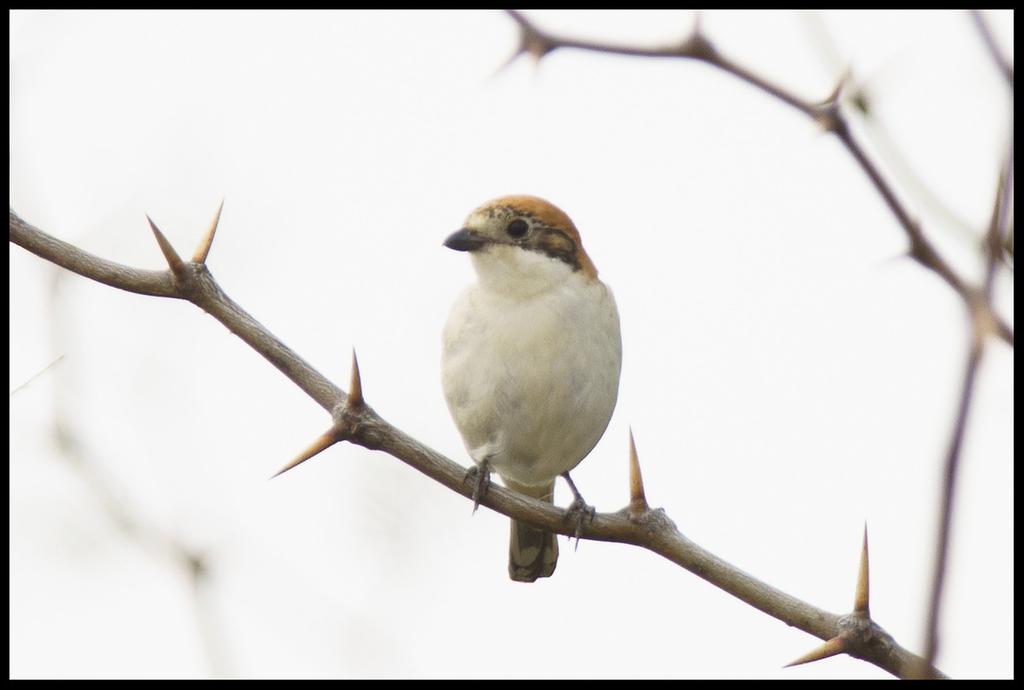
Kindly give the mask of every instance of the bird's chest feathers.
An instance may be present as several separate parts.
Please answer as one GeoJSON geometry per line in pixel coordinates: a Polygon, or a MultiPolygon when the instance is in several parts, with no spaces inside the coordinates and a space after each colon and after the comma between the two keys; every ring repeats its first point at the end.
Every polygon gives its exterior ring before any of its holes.
{"type": "Polygon", "coordinates": [[[494,455],[492,461],[499,470],[514,458],[518,468],[525,470],[535,463],[552,463],[548,456],[569,462],[563,469],[571,468],[596,442],[610,417],[616,396],[621,350],[617,313],[610,295],[601,283],[578,281],[524,299],[495,294],[479,285],[469,288],[456,304],[446,329],[443,368],[446,399],[476,461],[484,459],[476,455],[494,455]]]}
{"type": "MultiPolygon", "coordinates": [[[[455,348],[451,355],[462,360],[462,374],[488,389],[491,394],[506,398],[527,398],[527,402],[538,402],[533,389],[547,386],[572,387],[576,377],[581,376],[589,364],[586,351],[592,326],[581,311],[588,311],[579,296],[565,290],[553,290],[527,298],[507,298],[482,289],[478,289],[468,294],[464,320],[459,327],[460,334],[452,341],[455,348]]],[[[517,400],[507,399],[504,404],[517,405],[517,400]]]]}

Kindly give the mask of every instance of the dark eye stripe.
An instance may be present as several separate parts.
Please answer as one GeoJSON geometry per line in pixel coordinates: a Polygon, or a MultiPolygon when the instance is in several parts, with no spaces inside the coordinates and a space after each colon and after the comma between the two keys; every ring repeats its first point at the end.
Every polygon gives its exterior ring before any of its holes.
{"type": "Polygon", "coordinates": [[[575,271],[581,268],[576,255],[576,244],[565,232],[555,228],[541,228],[536,236],[535,242],[529,243],[536,245],[530,248],[562,261],[570,266],[575,271]]]}

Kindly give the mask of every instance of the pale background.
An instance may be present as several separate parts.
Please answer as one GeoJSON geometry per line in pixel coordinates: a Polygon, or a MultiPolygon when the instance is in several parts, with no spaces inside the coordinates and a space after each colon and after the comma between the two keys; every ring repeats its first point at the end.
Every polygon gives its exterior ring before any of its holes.
{"type": "MultiPolygon", "coordinates": [[[[438,339],[450,302],[473,274],[467,257],[440,246],[472,207],[494,196],[526,192],[547,197],[571,214],[621,311],[625,357],[618,406],[604,439],[573,475],[585,498],[604,512],[627,504],[627,427],[635,431],[649,498],[702,546],[785,591],[836,613],[851,609],[862,525],[871,533],[872,614],[904,646],[922,652],[941,470],[966,353],[967,327],[961,302],[938,278],[904,258],[905,235],[845,149],[796,111],[707,65],[558,51],[537,67],[526,57],[494,75],[516,46],[516,25],[500,12],[13,12],[11,18],[11,207],[37,226],[106,258],[149,269],[165,267],[143,216],[148,212],[183,254],[190,254],[223,197],[227,202],[209,264],[226,292],[311,363],[345,388],[351,347],[359,352],[366,398],[387,420],[461,463],[468,460],[442,400],[438,339]]],[[[52,300],[53,268],[11,246],[11,389],[63,354],[61,363],[10,399],[10,674],[15,677],[887,677],[875,667],[843,656],[799,669],[780,668],[820,642],[763,614],[653,554],[623,545],[564,542],[555,577],[528,586],[507,580],[507,518],[471,505],[389,456],[342,444],[278,480],[266,479],[330,424],[323,410],[218,323],[188,303],[137,296],[66,275],[52,300]],[[209,580],[197,605],[185,570],[161,549],[122,531],[53,440],[57,409],[124,509],[208,557],[209,580]]],[[[965,13],[822,13],[839,55],[871,87],[880,121],[933,192],[980,234],[987,220],[1007,135],[1010,95],[965,13]]],[[[997,342],[987,350],[963,455],[939,666],[953,676],[1007,677],[1013,675],[1013,355],[997,342]]],[[[825,98],[845,65],[831,63],[800,13],[708,12],[703,27],[725,53],[807,98],[825,98]]],[[[566,34],[656,46],[683,37],[694,20],[690,12],[536,12],[540,25],[566,34]]],[[[900,194],[959,268],[979,276],[971,239],[901,182],[900,194]]],[[[987,15],[1005,51],[1012,51],[1012,12],[987,15]]],[[[1012,279],[997,285],[1011,318],[1012,279]]]]}

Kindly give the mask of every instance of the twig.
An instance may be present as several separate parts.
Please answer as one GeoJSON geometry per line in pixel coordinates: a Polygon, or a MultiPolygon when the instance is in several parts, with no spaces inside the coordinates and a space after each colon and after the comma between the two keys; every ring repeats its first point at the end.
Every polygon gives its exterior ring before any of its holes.
{"type": "Polygon", "coordinates": [[[26,388],[49,370],[56,365],[63,359],[64,355],[60,355],[38,372],[12,390],[10,392],[9,397],[13,397],[14,394],[26,388]]]}
{"type": "Polygon", "coordinates": [[[843,64],[831,35],[817,11],[807,11],[800,14],[809,36],[831,71],[845,75],[849,93],[845,100],[851,105],[865,126],[865,133],[875,151],[882,159],[891,175],[901,182],[904,189],[918,200],[919,204],[929,208],[937,218],[956,231],[956,237],[975,246],[975,228],[948,204],[931,190],[910,163],[873,108],[873,98],[864,82],[857,83],[852,67],[843,64]]]}

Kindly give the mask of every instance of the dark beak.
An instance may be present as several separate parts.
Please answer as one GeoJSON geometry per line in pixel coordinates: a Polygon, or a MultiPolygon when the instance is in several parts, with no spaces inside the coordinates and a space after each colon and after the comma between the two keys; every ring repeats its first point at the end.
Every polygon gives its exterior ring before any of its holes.
{"type": "Polygon", "coordinates": [[[474,231],[467,228],[463,228],[447,237],[443,244],[446,247],[458,251],[473,251],[480,248],[487,243],[487,240],[481,237],[474,231]]]}

